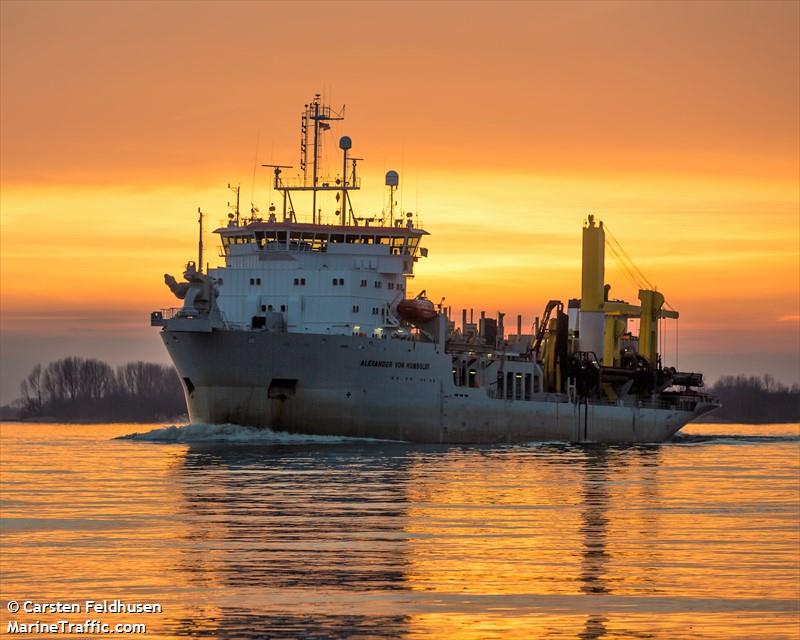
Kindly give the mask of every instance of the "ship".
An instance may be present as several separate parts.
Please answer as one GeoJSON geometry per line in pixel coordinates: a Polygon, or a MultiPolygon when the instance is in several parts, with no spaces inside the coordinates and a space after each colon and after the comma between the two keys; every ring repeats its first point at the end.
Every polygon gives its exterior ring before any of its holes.
{"type": "Polygon", "coordinates": [[[299,170],[287,178],[288,165],[270,164],[275,200],[264,217],[252,204],[248,215],[239,211],[239,189],[226,219],[215,229],[224,266],[203,268],[203,213],[199,211],[198,259],[187,263],[181,281],[166,273],[164,281],[182,305],[152,312],[151,317],[183,383],[190,420],[194,423],[243,425],[295,433],[426,443],[490,444],[547,441],[582,443],[652,443],[670,440],[685,424],[721,406],[715,398],[702,392],[703,375],[666,366],[658,353],[660,324],[679,315],[655,288],[639,289],[637,304],[611,299],[605,279],[606,236],[603,222],[588,214],[582,226],[581,297],[566,301],[550,300],[526,332],[518,315],[516,333],[506,332],[504,313],[491,317],[462,309],[460,320],[451,308],[428,298],[426,291],[411,294],[415,265],[429,255],[424,245],[427,233],[412,214],[397,207],[398,172],[386,173],[386,200],[380,216],[356,216],[350,194],[362,186],[349,135],[338,138],[341,163],[335,175],[323,174],[320,149],[335,123],[344,119],[344,108],[337,111],[316,95],[301,111],[299,170]]]}

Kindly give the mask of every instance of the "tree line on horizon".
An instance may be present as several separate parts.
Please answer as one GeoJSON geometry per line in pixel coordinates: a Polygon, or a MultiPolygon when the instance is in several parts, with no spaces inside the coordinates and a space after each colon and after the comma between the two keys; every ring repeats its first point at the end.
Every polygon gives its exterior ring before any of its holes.
{"type": "MultiPolygon", "coordinates": [[[[22,418],[44,417],[78,419],[150,421],[173,418],[187,414],[182,384],[176,371],[172,366],[140,361],[128,363],[115,368],[101,360],[71,356],[50,363],[43,367],[38,363],[20,385],[21,397],[12,404],[22,418]]],[[[788,387],[768,374],[763,376],[729,375],[720,377],[707,391],[721,400],[723,406],[709,416],[713,419],[730,422],[745,422],[756,423],[800,421],[800,385],[788,387]]]]}
{"type": "Polygon", "coordinates": [[[721,400],[723,406],[710,415],[711,418],[732,422],[755,423],[784,422],[800,422],[800,385],[795,384],[790,387],[778,381],[772,375],[767,374],[763,376],[729,375],[721,376],[710,389],[710,393],[721,400]]]}
{"type": "Polygon", "coordinates": [[[121,420],[144,421],[174,418],[187,413],[182,385],[175,369],[171,366],[140,361],[127,363],[116,368],[98,359],[70,356],[50,363],[43,367],[38,363],[20,385],[21,397],[13,404],[23,418],[49,417],[72,419],[121,420]]]}

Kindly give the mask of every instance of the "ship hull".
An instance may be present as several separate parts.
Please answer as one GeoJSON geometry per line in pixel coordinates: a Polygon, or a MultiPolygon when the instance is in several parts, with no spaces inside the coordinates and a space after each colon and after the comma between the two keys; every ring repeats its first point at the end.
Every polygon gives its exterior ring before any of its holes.
{"type": "Polygon", "coordinates": [[[382,439],[426,443],[498,443],[544,441],[619,443],[662,442],[671,438],[684,424],[715,407],[700,400],[681,407],[630,406],[573,402],[562,394],[533,394],[530,400],[492,399],[483,388],[457,387],[453,382],[451,358],[433,343],[352,336],[240,331],[195,332],[163,330],[161,336],[184,383],[190,419],[195,423],[233,423],[296,433],[382,439]]]}

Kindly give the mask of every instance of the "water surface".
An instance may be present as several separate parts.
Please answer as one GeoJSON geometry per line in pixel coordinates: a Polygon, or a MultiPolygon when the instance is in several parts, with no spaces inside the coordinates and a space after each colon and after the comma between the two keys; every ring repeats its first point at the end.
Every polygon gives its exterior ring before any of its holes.
{"type": "Polygon", "coordinates": [[[0,427],[2,490],[2,632],[9,620],[86,619],[86,615],[9,615],[5,602],[103,599],[161,603],[163,614],[95,615],[106,622],[146,622],[149,638],[513,638],[800,638],[800,427],[796,425],[690,425],[674,443],[626,447],[537,444],[494,447],[426,446],[288,436],[232,427],[163,428],[159,425],[76,425],[3,423],[0,427]],[[135,432],[152,432],[136,439],[114,439],[135,432]]]}

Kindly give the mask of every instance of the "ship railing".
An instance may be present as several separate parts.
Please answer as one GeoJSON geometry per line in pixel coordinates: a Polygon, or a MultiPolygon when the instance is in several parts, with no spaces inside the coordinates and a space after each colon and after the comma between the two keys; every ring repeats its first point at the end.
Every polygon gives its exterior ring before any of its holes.
{"type": "MultiPolygon", "coordinates": [[[[312,180],[306,179],[302,177],[294,177],[290,178],[281,178],[278,188],[299,189],[306,189],[310,190],[314,188],[312,180]]],[[[332,176],[330,177],[317,177],[317,190],[342,190],[342,185],[341,178],[332,176]]],[[[358,176],[355,181],[347,180],[344,186],[348,189],[360,189],[361,184],[361,180],[358,176]]]]}
{"type": "Polygon", "coordinates": [[[182,307],[170,307],[168,308],[161,308],[160,310],[161,318],[164,320],[169,320],[177,316],[182,309],[182,307]]]}
{"type": "Polygon", "coordinates": [[[690,396],[679,396],[669,399],[665,399],[634,400],[623,402],[627,406],[654,409],[663,409],[683,411],[693,411],[699,403],[706,402],[712,403],[716,401],[710,396],[694,395],[690,396]]]}
{"type": "MultiPolygon", "coordinates": [[[[606,399],[588,399],[588,404],[598,406],[623,406],[639,408],[656,409],[669,409],[683,411],[692,411],[696,408],[698,404],[719,404],[719,400],[712,395],[697,393],[689,394],[677,394],[668,398],[648,399],[624,399],[615,401],[611,401],[606,399]]],[[[581,398],[580,403],[584,402],[581,398]]]]}
{"type": "Polygon", "coordinates": [[[172,307],[168,308],[162,308],[159,312],[155,312],[161,314],[161,319],[166,321],[177,317],[184,318],[196,318],[205,314],[192,309],[188,310],[183,307],[172,307]]]}
{"type": "Polygon", "coordinates": [[[180,310],[180,308],[161,308],[160,310],[151,312],[150,317],[150,322],[151,326],[165,326],[166,322],[176,316],[180,310]]]}

